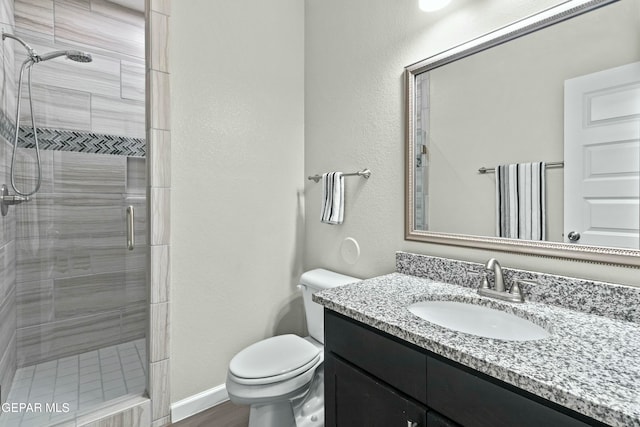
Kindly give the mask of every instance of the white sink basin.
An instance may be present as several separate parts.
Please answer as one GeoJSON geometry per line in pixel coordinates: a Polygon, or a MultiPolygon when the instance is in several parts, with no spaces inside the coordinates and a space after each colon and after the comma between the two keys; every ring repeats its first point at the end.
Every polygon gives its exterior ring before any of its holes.
{"type": "Polygon", "coordinates": [[[411,313],[425,320],[443,327],[462,332],[483,337],[511,341],[525,341],[542,339],[548,337],[549,333],[541,327],[527,320],[511,314],[479,305],[449,301],[426,301],[413,304],[408,307],[411,313]]]}

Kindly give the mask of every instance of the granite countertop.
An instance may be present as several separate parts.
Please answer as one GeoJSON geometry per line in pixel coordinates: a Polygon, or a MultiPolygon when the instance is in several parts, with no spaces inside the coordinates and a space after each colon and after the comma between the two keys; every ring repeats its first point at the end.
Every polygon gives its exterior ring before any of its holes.
{"type": "Polygon", "coordinates": [[[360,282],[319,292],[312,299],[332,310],[534,394],[616,427],[640,426],[640,325],[541,303],[531,302],[516,304],[479,296],[474,289],[398,273],[394,273],[360,282]],[[551,332],[548,338],[535,341],[505,341],[480,337],[451,330],[428,322],[410,313],[406,308],[412,303],[430,300],[448,300],[474,303],[500,309],[526,318],[551,332]]]}

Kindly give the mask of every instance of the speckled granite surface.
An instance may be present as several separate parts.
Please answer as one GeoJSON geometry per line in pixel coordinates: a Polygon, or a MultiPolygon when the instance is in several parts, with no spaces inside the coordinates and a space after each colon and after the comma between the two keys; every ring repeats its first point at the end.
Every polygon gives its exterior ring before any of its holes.
{"type": "MultiPolygon", "coordinates": [[[[542,273],[509,268],[502,265],[506,285],[510,285],[515,278],[530,281],[536,284],[521,286],[527,301],[541,302],[587,313],[610,317],[616,319],[640,323],[640,288],[542,273]]],[[[477,288],[485,273],[484,264],[402,252],[396,252],[396,271],[402,273],[466,287],[477,288]]],[[[489,273],[491,282],[493,283],[492,273],[489,273]]]]}
{"type": "Polygon", "coordinates": [[[323,291],[314,295],[314,300],[330,309],[472,368],[615,427],[640,426],[640,327],[636,323],[595,315],[537,302],[526,302],[522,304],[507,303],[480,296],[471,288],[398,273],[394,273],[357,283],[323,291]],[[413,303],[428,300],[451,300],[475,303],[501,309],[528,319],[548,330],[551,336],[543,340],[519,342],[489,339],[450,330],[428,322],[410,313],[406,307],[413,303]]]}

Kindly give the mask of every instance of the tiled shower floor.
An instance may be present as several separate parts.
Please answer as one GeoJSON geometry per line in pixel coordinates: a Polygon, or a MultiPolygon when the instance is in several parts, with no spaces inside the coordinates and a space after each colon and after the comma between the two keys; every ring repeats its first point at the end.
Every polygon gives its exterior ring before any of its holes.
{"type": "Polygon", "coordinates": [[[0,427],[43,427],[73,418],[76,412],[88,410],[114,398],[130,394],[142,395],[146,385],[145,340],[141,339],[81,354],[18,369],[6,402],[10,404],[29,403],[32,410],[24,409],[20,412],[6,412],[9,407],[5,403],[0,420],[0,427]],[[57,404],[57,408],[52,407],[52,403],[57,404]],[[38,402],[42,407],[38,411],[38,402]],[[65,404],[69,406],[65,413],[65,404]]]}

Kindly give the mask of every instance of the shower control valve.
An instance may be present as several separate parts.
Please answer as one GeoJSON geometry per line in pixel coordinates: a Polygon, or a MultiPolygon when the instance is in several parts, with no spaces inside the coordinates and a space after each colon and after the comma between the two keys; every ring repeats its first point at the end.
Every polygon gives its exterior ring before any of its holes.
{"type": "Polygon", "coordinates": [[[0,189],[0,211],[2,216],[6,216],[8,212],[9,206],[19,204],[30,201],[29,196],[13,195],[9,195],[7,186],[4,183],[0,189]]]}

